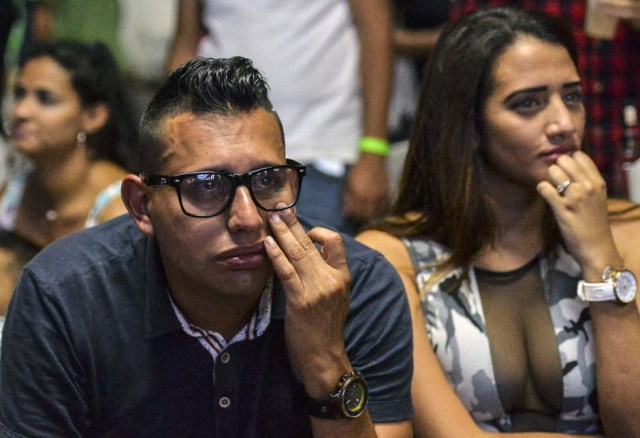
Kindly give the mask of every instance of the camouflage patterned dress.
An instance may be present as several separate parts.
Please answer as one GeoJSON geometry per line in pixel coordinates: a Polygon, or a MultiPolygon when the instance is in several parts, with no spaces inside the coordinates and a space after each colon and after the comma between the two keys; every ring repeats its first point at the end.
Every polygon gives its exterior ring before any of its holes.
{"type": "MultiPolygon", "coordinates": [[[[504,410],[500,400],[493,367],[482,305],[475,273],[473,268],[464,274],[461,269],[454,270],[427,291],[424,287],[437,264],[448,257],[447,249],[437,243],[420,239],[403,239],[411,256],[421,294],[422,309],[425,316],[426,326],[433,348],[453,388],[475,421],[485,430],[496,432],[511,432],[511,418],[504,410]]],[[[541,254],[538,264],[547,302],[554,327],[563,373],[563,397],[562,410],[558,417],[557,432],[581,434],[602,432],[597,411],[593,330],[587,304],[576,297],[577,283],[580,278],[580,268],[574,259],[560,247],[552,258],[541,254]]]]}

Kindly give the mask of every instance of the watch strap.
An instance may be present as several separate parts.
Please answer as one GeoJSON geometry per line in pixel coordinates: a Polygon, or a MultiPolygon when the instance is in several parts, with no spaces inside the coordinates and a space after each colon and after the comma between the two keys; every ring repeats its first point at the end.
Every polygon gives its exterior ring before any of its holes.
{"type": "Polygon", "coordinates": [[[357,371],[353,371],[343,375],[337,385],[334,393],[330,394],[328,399],[319,400],[308,398],[307,406],[309,415],[323,419],[330,419],[334,420],[346,418],[353,418],[359,415],[363,411],[366,406],[366,399],[368,398],[366,394],[366,383],[361,373],[357,371]],[[344,405],[343,407],[344,393],[347,389],[348,385],[352,384],[356,380],[360,381],[364,387],[365,395],[365,399],[361,411],[352,415],[348,414],[344,405]]]}
{"type": "Polygon", "coordinates": [[[592,302],[596,302],[617,301],[614,289],[614,285],[610,282],[589,283],[582,280],[578,282],[577,294],[583,301],[592,302]]]}
{"type": "Polygon", "coordinates": [[[307,404],[309,416],[310,415],[317,418],[326,419],[331,419],[335,420],[345,418],[338,401],[331,399],[318,400],[310,398],[309,399],[307,404]]]}

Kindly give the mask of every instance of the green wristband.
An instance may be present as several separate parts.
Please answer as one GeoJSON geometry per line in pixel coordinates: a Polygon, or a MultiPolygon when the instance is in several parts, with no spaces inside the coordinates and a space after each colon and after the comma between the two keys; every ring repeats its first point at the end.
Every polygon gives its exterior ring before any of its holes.
{"type": "Polygon", "coordinates": [[[379,138],[366,136],[360,140],[359,145],[359,151],[363,153],[367,153],[385,157],[389,156],[390,150],[389,143],[385,140],[379,138]]]}

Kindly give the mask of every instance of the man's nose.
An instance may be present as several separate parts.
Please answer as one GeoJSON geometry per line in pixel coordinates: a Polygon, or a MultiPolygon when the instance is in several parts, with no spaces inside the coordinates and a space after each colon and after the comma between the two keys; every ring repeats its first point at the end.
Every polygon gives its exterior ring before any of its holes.
{"type": "Polygon", "coordinates": [[[252,231],[260,227],[263,223],[263,219],[258,210],[259,209],[253,200],[247,187],[242,185],[241,185],[236,188],[234,198],[229,209],[228,224],[230,230],[235,231],[245,230],[246,231],[252,231]]]}

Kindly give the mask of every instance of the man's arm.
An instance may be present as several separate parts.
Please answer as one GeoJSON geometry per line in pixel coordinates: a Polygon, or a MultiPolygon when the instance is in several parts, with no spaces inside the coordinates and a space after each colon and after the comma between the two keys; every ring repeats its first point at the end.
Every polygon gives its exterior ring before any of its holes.
{"type": "MultiPolygon", "coordinates": [[[[360,66],[363,102],[363,136],[376,138],[387,142],[388,109],[390,97],[393,65],[392,48],[392,27],[391,10],[388,0],[349,0],[360,43],[360,66]]],[[[346,215],[358,223],[363,223],[386,212],[389,204],[389,184],[385,161],[385,157],[370,153],[360,153],[348,176],[343,208],[346,215]]]]}
{"type": "Polygon", "coordinates": [[[55,13],[55,5],[49,0],[44,0],[40,1],[34,1],[32,6],[27,6],[33,8],[32,23],[32,33],[31,37],[35,42],[39,42],[51,40],[53,37],[53,24],[55,13]]]}
{"type": "Polygon", "coordinates": [[[423,60],[427,59],[429,55],[433,50],[441,32],[442,26],[432,30],[417,30],[401,28],[394,29],[394,48],[397,53],[423,60]]]}
{"type": "MultiPolygon", "coordinates": [[[[339,234],[323,228],[315,228],[307,234],[290,209],[282,212],[269,214],[269,222],[274,236],[265,239],[265,247],[286,294],[285,337],[292,364],[300,376],[307,394],[311,399],[322,400],[328,398],[344,374],[352,371],[358,358],[354,356],[365,352],[353,352],[349,356],[345,344],[345,323],[349,309],[351,277],[346,262],[343,243],[339,234]],[[321,250],[316,249],[316,244],[320,246],[321,250]]],[[[359,418],[331,420],[310,417],[315,437],[354,436],[363,437],[386,436],[411,436],[411,425],[406,417],[393,424],[387,424],[375,427],[368,412],[364,412],[359,418]]],[[[409,365],[403,369],[370,370],[373,381],[378,381],[383,373],[411,373],[411,354],[409,348],[405,355],[409,365]]],[[[378,350],[376,359],[384,363],[387,352],[378,350]]],[[[404,333],[404,340],[410,344],[410,324],[407,318],[408,334],[404,333]]],[[[367,327],[363,323],[360,335],[376,336],[366,331],[367,327]]],[[[375,385],[378,393],[388,390],[375,385]]],[[[410,377],[405,395],[409,395],[410,377]]],[[[397,327],[397,332],[402,332],[401,327],[397,327]]],[[[366,380],[367,372],[363,371],[366,380]]]]}
{"type": "Polygon", "coordinates": [[[199,0],[179,0],[178,18],[176,27],[165,66],[165,71],[169,73],[192,58],[196,56],[196,52],[199,41],[203,34],[203,30],[201,24],[201,6],[199,0]]]}

